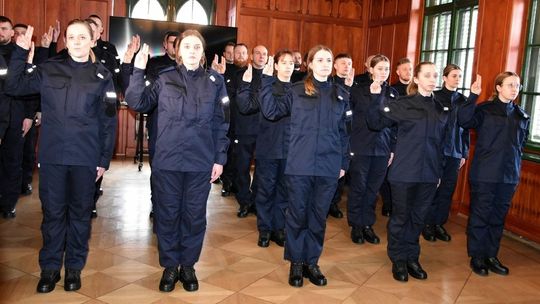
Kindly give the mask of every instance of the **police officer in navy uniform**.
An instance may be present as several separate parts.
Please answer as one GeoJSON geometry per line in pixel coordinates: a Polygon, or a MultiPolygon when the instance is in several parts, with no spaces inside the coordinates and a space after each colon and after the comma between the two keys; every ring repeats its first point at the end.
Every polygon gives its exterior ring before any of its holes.
{"type": "MultiPolygon", "coordinates": [[[[448,64],[443,71],[443,85],[442,89],[434,92],[435,98],[446,107],[450,108],[450,112],[443,149],[444,156],[443,165],[443,173],[440,184],[425,221],[426,225],[423,230],[422,234],[425,240],[433,242],[438,239],[447,242],[451,240],[451,236],[446,230],[443,225],[447,222],[450,211],[452,200],[452,196],[456,186],[459,171],[465,162],[468,156],[469,146],[469,131],[460,127],[457,118],[459,110],[467,101],[467,97],[457,91],[462,77],[462,72],[459,66],[452,64],[448,64]]],[[[469,97],[473,103],[479,96],[473,92],[469,97]]]]}
{"type": "MultiPolygon", "coordinates": [[[[286,159],[288,148],[290,121],[290,115],[277,120],[267,120],[259,111],[259,99],[266,98],[270,104],[274,101],[274,97],[278,98],[287,94],[291,87],[290,79],[294,68],[292,53],[286,49],[278,52],[275,56],[276,61],[274,66],[277,72],[274,84],[259,88],[252,88],[253,69],[250,63],[243,77],[237,97],[237,102],[240,112],[259,112],[260,117],[259,129],[257,137],[255,154],[257,170],[256,180],[262,181],[258,184],[255,200],[257,212],[257,227],[259,232],[258,247],[268,247],[271,240],[283,248],[285,240],[285,214],[288,203],[285,176],[286,159]]],[[[274,64],[271,56],[268,64],[274,64]]]]}
{"type": "Polygon", "coordinates": [[[470,191],[470,212],[467,228],[467,249],[469,257],[471,257],[470,266],[475,273],[482,276],[487,276],[489,271],[501,275],[508,275],[509,269],[500,262],[497,256],[499,251],[504,225],[505,218],[511,205],[511,201],[520,178],[522,151],[528,137],[530,117],[524,110],[514,103],[519,94],[521,88],[519,75],[508,71],[499,74],[495,79],[495,90],[489,101],[482,103],[477,106],[472,100],[458,112],[460,122],[464,128],[472,128],[476,129],[477,139],[469,175],[470,191]]]}
{"type": "Polygon", "coordinates": [[[81,286],[80,273],[85,264],[88,251],[88,242],[90,235],[90,215],[93,203],[94,183],[108,168],[114,147],[116,127],[116,94],[114,90],[111,73],[95,58],[91,51],[92,35],[91,27],[84,20],[73,20],[68,25],[66,31],[66,43],[69,53],[69,57],[57,57],[46,62],[34,69],[24,70],[34,28],[29,26],[25,35],[17,37],[17,45],[9,67],[10,71],[6,84],[6,92],[15,95],[34,93],[41,93],[43,123],[41,128],[39,161],[40,165],[40,187],[39,191],[43,212],[42,232],[43,245],[39,255],[41,278],[37,286],[37,292],[51,292],[60,278],[60,269],[65,265],[64,290],[69,291],[78,290],[81,286]]]}
{"type": "MultiPolygon", "coordinates": [[[[352,114],[349,109],[349,91],[340,85],[328,81],[332,71],[333,57],[330,48],[319,45],[312,48],[308,55],[308,74],[304,82],[293,84],[292,89],[282,98],[273,103],[270,99],[261,98],[261,110],[266,118],[272,120],[291,115],[290,138],[285,173],[287,177],[287,187],[289,194],[289,204],[286,216],[286,228],[285,259],[290,260],[289,285],[299,287],[303,285],[303,277],[307,277],[315,285],[322,286],[327,284],[327,280],[320,270],[318,263],[323,247],[327,213],[337,186],[338,179],[344,175],[349,163],[349,144],[346,123],[352,114]]],[[[262,87],[267,86],[275,81],[273,77],[262,78],[262,87]]],[[[272,65],[268,64],[265,69],[264,75],[272,76],[272,65]]],[[[352,85],[354,71],[347,78],[347,85],[352,85]]]]}
{"type": "Polygon", "coordinates": [[[229,141],[226,135],[229,126],[226,120],[229,101],[222,76],[213,70],[207,71],[201,65],[204,60],[204,38],[195,30],[186,30],[176,41],[176,53],[178,65],[161,71],[156,81],[145,88],[144,77],[149,46],[145,44],[135,58],[135,68],[126,93],[126,102],[136,111],[145,112],[157,106],[158,116],[156,145],[152,168],[153,195],[155,195],[154,220],[158,240],[159,260],[161,266],[165,268],[159,285],[161,291],[169,292],[173,290],[177,281],[181,281],[186,291],[195,291],[199,287],[194,267],[201,253],[206,227],[206,205],[211,185],[221,174],[226,160],[226,153],[229,141]]]}
{"type": "Polygon", "coordinates": [[[394,101],[386,101],[381,92],[380,81],[374,81],[369,89],[373,94],[373,104],[368,111],[367,120],[369,127],[376,129],[397,124],[398,132],[394,158],[388,176],[391,185],[393,202],[392,211],[388,225],[388,255],[392,263],[392,270],[394,279],[402,282],[408,281],[408,276],[423,280],[427,278],[427,274],[419,263],[420,252],[419,237],[424,226],[424,221],[429,207],[434,197],[442,172],[442,149],[449,109],[436,101],[432,95],[438,76],[435,65],[430,62],[422,62],[415,67],[413,81],[409,88],[409,95],[394,101]]]}
{"type": "Polygon", "coordinates": [[[96,33],[97,35],[96,46],[100,49],[109,53],[110,53],[117,63],[117,65],[120,65],[120,58],[118,55],[117,49],[116,49],[115,45],[107,41],[102,40],[102,36],[104,29],[103,25],[103,21],[99,15],[93,14],[88,17],[88,18],[93,20],[97,26],[97,30],[96,33]]]}
{"type": "Polygon", "coordinates": [[[9,125],[9,102],[7,97],[4,92],[4,82],[8,71],[8,67],[3,55],[0,54],[0,145],[2,144],[3,138],[6,131],[9,125]]]}
{"type": "MultiPolygon", "coordinates": [[[[365,241],[374,244],[380,244],[380,239],[372,228],[376,220],[375,209],[379,189],[386,175],[387,168],[392,161],[395,142],[396,130],[394,126],[377,129],[370,128],[367,124],[366,117],[371,104],[372,95],[370,91],[371,82],[351,87],[351,108],[353,112],[353,125],[350,138],[351,146],[351,161],[349,173],[351,179],[348,200],[347,215],[348,223],[351,228],[351,240],[355,243],[361,244],[365,241]]],[[[382,94],[387,102],[398,99],[398,93],[386,83],[389,76],[390,61],[386,56],[378,54],[372,57],[369,71],[374,81],[382,82],[382,94]]]]}
{"type": "Polygon", "coordinates": [[[398,92],[399,96],[407,96],[407,87],[411,81],[412,75],[412,70],[413,68],[410,59],[405,57],[400,59],[397,64],[396,69],[396,73],[398,76],[398,80],[394,83],[391,86],[398,92]]]}

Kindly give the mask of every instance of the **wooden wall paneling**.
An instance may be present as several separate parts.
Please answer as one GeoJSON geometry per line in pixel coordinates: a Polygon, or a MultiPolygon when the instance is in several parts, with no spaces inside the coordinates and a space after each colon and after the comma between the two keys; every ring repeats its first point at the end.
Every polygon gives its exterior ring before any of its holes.
{"type": "Polygon", "coordinates": [[[109,0],[79,0],[80,2],[79,14],[79,18],[83,19],[87,18],[90,14],[95,14],[101,17],[103,24],[104,30],[102,36],[102,40],[108,40],[109,24],[108,26],[111,9],[112,2],[111,4],[109,0]]]}
{"type": "Polygon", "coordinates": [[[409,0],[398,0],[396,10],[396,15],[408,15],[410,11],[411,7],[411,1],[409,0]]]}
{"type": "Polygon", "coordinates": [[[343,26],[335,25],[333,31],[333,36],[338,38],[333,41],[332,49],[335,57],[339,53],[349,53],[351,56],[353,61],[353,65],[356,71],[363,70],[363,63],[365,55],[364,52],[364,47],[363,30],[360,26],[356,28],[348,26],[343,26]]]}
{"type": "Polygon", "coordinates": [[[267,46],[271,45],[270,24],[271,26],[270,18],[266,17],[252,16],[243,15],[237,20],[238,24],[237,25],[239,29],[250,29],[248,30],[238,30],[238,42],[242,42],[248,45],[249,48],[248,53],[251,53],[251,49],[255,46],[261,44],[267,46]]]}
{"type": "Polygon", "coordinates": [[[383,17],[383,5],[384,4],[382,0],[372,0],[371,2],[371,6],[369,16],[369,20],[377,20],[383,17]]]}
{"type": "Polygon", "coordinates": [[[308,2],[308,12],[306,12],[310,15],[319,16],[332,16],[333,2],[332,0],[307,0],[308,2]]]}
{"type": "Polygon", "coordinates": [[[34,27],[33,39],[36,45],[40,45],[41,40],[41,36],[45,31],[45,27],[43,17],[44,4],[44,0],[19,1],[15,1],[11,0],[3,3],[3,15],[11,19],[14,24],[20,23],[30,25],[34,27]]]}
{"type": "Polygon", "coordinates": [[[243,8],[254,8],[268,10],[270,9],[270,0],[241,0],[240,3],[240,7],[243,8]]]}
{"type": "Polygon", "coordinates": [[[228,10],[228,1],[217,1],[215,2],[216,8],[215,6],[214,23],[216,25],[223,26],[227,26],[228,24],[228,20],[227,16],[228,10]]]}
{"type": "Polygon", "coordinates": [[[413,66],[417,63],[420,56],[420,49],[422,30],[423,18],[424,10],[423,12],[424,4],[424,0],[410,0],[410,9],[408,27],[409,29],[407,37],[408,38],[407,45],[407,57],[413,62],[413,66]]]}
{"type": "Polygon", "coordinates": [[[303,29],[302,51],[307,52],[315,45],[322,44],[331,47],[333,44],[332,27],[325,23],[305,22],[303,29]]]}
{"type": "Polygon", "coordinates": [[[300,41],[301,27],[300,21],[285,19],[274,18],[272,22],[272,30],[271,45],[268,45],[269,51],[273,54],[279,50],[286,48],[290,50],[295,50],[300,49],[300,41]]]}
{"type": "Polygon", "coordinates": [[[275,0],[275,10],[278,11],[284,12],[301,13],[302,11],[302,0],[275,0]]]}
{"type": "Polygon", "coordinates": [[[348,19],[363,20],[364,1],[354,0],[338,0],[337,17],[340,18],[344,18],[348,19]]]}
{"type": "MultiPolygon", "coordinates": [[[[125,17],[129,16],[127,9],[126,1],[116,0],[114,0],[114,9],[113,16],[123,16],[125,17]]],[[[223,1],[217,1],[217,3],[223,3],[223,1]]],[[[226,12],[226,9],[222,10],[226,12]]],[[[226,25],[226,23],[225,23],[222,25],[226,25]]]]}
{"type": "Polygon", "coordinates": [[[397,15],[396,10],[398,2],[397,0],[384,0],[383,11],[383,18],[396,16],[397,15]]]}
{"type": "Polygon", "coordinates": [[[391,24],[389,25],[385,25],[381,27],[381,40],[380,44],[379,53],[383,54],[390,58],[392,57],[394,45],[394,31],[395,25],[391,24]]]}
{"type": "Polygon", "coordinates": [[[366,57],[371,55],[376,54],[380,51],[381,43],[381,38],[382,28],[381,26],[378,26],[374,27],[370,27],[368,30],[367,48],[366,53],[363,60],[361,61],[364,61],[366,57]]]}

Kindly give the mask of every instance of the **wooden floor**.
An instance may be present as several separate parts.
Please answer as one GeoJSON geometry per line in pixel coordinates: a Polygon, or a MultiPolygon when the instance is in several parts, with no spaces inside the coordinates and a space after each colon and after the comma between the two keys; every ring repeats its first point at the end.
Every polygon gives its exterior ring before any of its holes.
{"type": "Polygon", "coordinates": [[[243,219],[236,218],[236,201],[231,197],[223,199],[220,195],[220,185],[213,185],[208,206],[208,227],[201,259],[196,268],[201,290],[191,293],[185,292],[179,284],[172,293],[162,293],[157,290],[162,271],[159,265],[156,244],[148,214],[150,209],[148,180],[149,168],[146,163],[141,173],[131,161],[114,161],[103,183],[105,192],[98,204],[99,217],[93,221],[89,258],[82,275],[82,290],[66,293],[60,285],[50,294],[37,294],[35,288],[39,279],[38,252],[41,245],[40,225],[42,216],[37,191],[19,201],[16,218],[9,220],[0,219],[0,303],[227,303],[490,303],[540,303],[540,251],[507,237],[503,238],[500,259],[510,267],[510,275],[506,277],[491,274],[487,277],[480,277],[470,272],[466,253],[465,220],[458,216],[453,217],[447,228],[454,238],[450,243],[421,241],[422,251],[421,262],[429,276],[427,281],[419,281],[412,278],[407,284],[392,280],[391,265],[386,254],[386,217],[379,217],[375,229],[383,239],[380,245],[355,245],[350,240],[346,219],[329,218],[326,233],[326,241],[320,263],[321,268],[328,278],[328,287],[316,287],[306,280],[303,288],[292,288],[287,284],[288,264],[283,258],[283,249],[272,243],[269,248],[259,248],[256,244],[257,239],[256,220],[254,216],[243,219]]]}

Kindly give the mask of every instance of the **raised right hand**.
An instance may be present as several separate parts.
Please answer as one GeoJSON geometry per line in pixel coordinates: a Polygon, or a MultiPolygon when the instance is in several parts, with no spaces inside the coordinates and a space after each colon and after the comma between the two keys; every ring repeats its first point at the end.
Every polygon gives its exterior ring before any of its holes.
{"type": "Polygon", "coordinates": [[[274,60],[273,56],[269,56],[268,58],[268,62],[267,63],[264,67],[263,72],[262,72],[264,75],[273,76],[274,66],[274,60]]]}
{"type": "Polygon", "coordinates": [[[146,69],[147,61],[148,63],[149,53],[149,46],[145,43],[144,43],[139,53],[136,55],[134,65],[135,68],[144,69],[146,69]]]}
{"type": "Polygon", "coordinates": [[[29,50],[31,46],[32,42],[32,38],[34,30],[34,27],[33,27],[29,25],[28,26],[26,33],[24,35],[20,35],[17,37],[16,44],[22,48],[26,50],[29,50]]]}
{"type": "Polygon", "coordinates": [[[242,80],[245,82],[251,83],[253,75],[253,71],[252,66],[251,64],[248,64],[248,66],[245,72],[244,72],[242,80]]]}
{"type": "Polygon", "coordinates": [[[220,74],[224,74],[226,70],[226,60],[222,55],[221,59],[221,63],[219,60],[219,56],[216,54],[213,61],[211,65],[211,68],[220,74]]]}

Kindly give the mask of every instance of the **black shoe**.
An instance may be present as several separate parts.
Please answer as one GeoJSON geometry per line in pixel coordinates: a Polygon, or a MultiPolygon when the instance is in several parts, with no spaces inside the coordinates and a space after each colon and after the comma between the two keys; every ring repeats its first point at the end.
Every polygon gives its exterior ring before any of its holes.
{"type": "Polygon", "coordinates": [[[259,231],[259,236],[257,245],[260,247],[269,247],[270,241],[271,233],[266,231],[261,231],[260,233],[259,231]]]}
{"type": "Polygon", "coordinates": [[[501,264],[497,257],[486,258],[485,263],[490,271],[500,275],[508,275],[509,273],[509,268],[501,264]]]}
{"type": "Polygon", "coordinates": [[[168,267],[164,269],[162,277],[159,286],[159,290],[165,292],[170,292],[175,289],[175,285],[178,280],[178,271],[177,267],[168,267]]]}
{"type": "Polygon", "coordinates": [[[371,226],[367,226],[363,228],[362,233],[365,241],[366,241],[372,244],[378,244],[380,243],[380,239],[375,233],[372,227],[371,226]]]}
{"type": "Polygon", "coordinates": [[[278,246],[283,247],[284,247],[285,241],[285,234],[284,230],[280,229],[271,233],[270,240],[276,243],[278,246]]]}
{"type": "Polygon", "coordinates": [[[434,242],[436,241],[435,232],[435,226],[433,225],[425,225],[425,226],[422,232],[422,235],[426,241],[434,242]]]}
{"type": "Polygon", "coordinates": [[[472,257],[470,261],[470,266],[474,273],[475,273],[481,276],[487,276],[488,274],[488,268],[485,262],[485,259],[480,258],[472,257]]]}
{"type": "Polygon", "coordinates": [[[407,268],[408,274],[415,278],[420,280],[424,280],[427,279],[427,274],[422,268],[418,261],[410,261],[408,262],[407,263],[407,268]]]}
{"type": "Polygon", "coordinates": [[[327,285],[327,280],[320,270],[319,266],[315,264],[316,265],[304,265],[303,268],[303,276],[309,279],[310,282],[315,285],[319,286],[323,286],[327,285]]]}
{"type": "Polygon", "coordinates": [[[289,275],[289,282],[288,280],[289,285],[293,286],[294,287],[302,287],[303,285],[303,267],[302,263],[291,263],[289,275]]]}
{"type": "Polygon", "coordinates": [[[97,218],[97,209],[93,209],[91,214],[91,218],[97,218]]]}
{"type": "Polygon", "coordinates": [[[391,211],[389,210],[384,210],[384,208],[381,212],[382,215],[386,217],[390,217],[391,213],[391,211]]]}
{"type": "Polygon", "coordinates": [[[244,218],[248,216],[249,212],[249,205],[241,205],[237,213],[237,217],[242,218],[244,218]]]}
{"type": "Polygon", "coordinates": [[[6,219],[15,218],[16,216],[16,212],[15,208],[10,211],[4,211],[3,214],[3,218],[6,219]]]}
{"type": "Polygon", "coordinates": [[[67,269],[65,270],[64,285],[64,290],[67,291],[75,291],[80,289],[81,287],[81,281],[80,276],[81,270],[67,269]]]}
{"type": "Polygon", "coordinates": [[[402,261],[395,261],[397,262],[393,262],[392,267],[393,278],[398,281],[405,282],[409,281],[408,280],[407,262],[402,261]]]}
{"type": "Polygon", "coordinates": [[[353,243],[362,244],[364,243],[364,238],[363,233],[361,228],[353,227],[351,229],[351,239],[353,243]]]}
{"type": "Polygon", "coordinates": [[[249,209],[248,207],[248,212],[253,214],[256,215],[257,215],[257,212],[255,204],[250,204],[249,209]]]}
{"type": "Polygon", "coordinates": [[[149,218],[152,219],[154,218],[154,212],[152,209],[149,214],[149,218]]]}
{"type": "Polygon", "coordinates": [[[21,195],[27,196],[32,194],[32,191],[33,189],[31,184],[26,184],[22,186],[21,191],[21,195]]]}
{"type": "Polygon", "coordinates": [[[60,280],[60,271],[56,270],[43,270],[40,275],[40,279],[37,286],[37,292],[40,293],[48,293],[54,290],[55,288],[56,283],[60,280]]]}
{"type": "Polygon", "coordinates": [[[99,196],[102,196],[104,192],[103,190],[104,189],[100,187],[99,192],[99,196]]]}
{"type": "Polygon", "coordinates": [[[435,225],[434,228],[434,234],[436,238],[442,241],[448,242],[451,240],[451,236],[450,236],[442,225],[435,225]]]}
{"type": "Polygon", "coordinates": [[[341,210],[339,208],[337,204],[333,204],[333,202],[330,206],[328,213],[328,215],[329,215],[335,218],[343,218],[343,214],[341,210]]]}
{"type": "Polygon", "coordinates": [[[193,266],[181,266],[179,274],[179,280],[182,284],[184,289],[185,290],[189,292],[198,290],[199,287],[198,280],[195,274],[195,270],[194,270],[193,266]]]}

